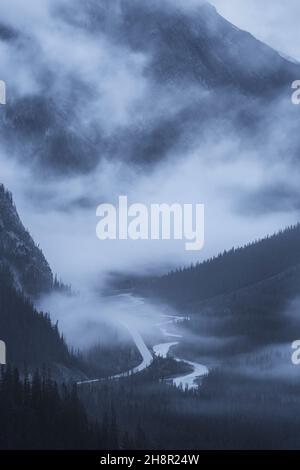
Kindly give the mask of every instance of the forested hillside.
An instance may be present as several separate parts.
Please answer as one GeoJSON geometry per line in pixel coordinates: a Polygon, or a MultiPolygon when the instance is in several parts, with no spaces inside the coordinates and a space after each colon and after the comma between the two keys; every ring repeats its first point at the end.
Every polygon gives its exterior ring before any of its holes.
{"type": "Polygon", "coordinates": [[[151,278],[135,284],[137,291],[162,298],[173,303],[181,304],[199,301],[220,295],[226,294],[262,281],[281,273],[289,268],[300,264],[300,225],[298,224],[267,238],[237,249],[233,249],[201,263],[183,269],[179,269],[159,278],[151,278]]]}
{"type": "Polygon", "coordinates": [[[50,291],[54,285],[54,281],[52,272],[48,263],[39,247],[35,243],[29,233],[22,224],[13,201],[12,194],[3,187],[0,183],[0,266],[8,266],[13,274],[15,284],[21,289],[32,295],[37,295],[41,293],[50,291]]]}
{"type": "Polygon", "coordinates": [[[75,359],[70,353],[64,339],[59,332],[57,325],[53,325],[48,315],[37,311],[29,299],[25,297],[23,293],[16,290],[12,276],[8,269],[0,268],[0,334],[1,340],[5,341],[7,346],[7,359],[8,363],[23,367],[25,363],[29,366],[40,366],[43,364],[59,363],[67,365],[74,365],[75,359]]]}

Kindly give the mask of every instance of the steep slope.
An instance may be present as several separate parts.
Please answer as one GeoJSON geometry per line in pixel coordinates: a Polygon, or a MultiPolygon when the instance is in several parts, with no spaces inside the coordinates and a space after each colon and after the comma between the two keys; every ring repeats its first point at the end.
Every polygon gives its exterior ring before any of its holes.
{"type": "Polygon", "coordinates": [[[233,249],[192,267],[177,270],[159,278],[154,278],[143,281],[135,285],[137,290],[146,294],[156,296],[178,305],[190,305],[211,298],[236,292],[240,289],[263,282],[300,265],[300,224],[272,236],[238,249],[233,249]]]}
{"type": "Polygon", "coordinates": [[[53,286],[53,276],[50,268],[42,252],[33,241],[30,235],[23,225],[19,217],[11,195],[8,191],[6,191],[3,185],[0,185],[0,266],[6,266],[11,270],[16,285],[30,295],[35,295],[40,293],[49,291],[53,286]]]}
{"type": "Polygon", "coordinates": [[[93,31],[103,31],[117,41],[124,41],[135,51],[150,53],[152,58],[148,66],[148,72],[166,84],[170,81],[179,83],[204,85],[211,88],[229,86],[238,87],[244,92],[258,95],[291,82],[300,70],[300,66],[286,60],[274,50],[256,39],[250,34],[237,28],[222,17],[213,6],[206,2],[193,12],[176,7],[176,3],[158,1],[142,2],[138,0],[104,0],[100,3],[96,0],[88,0],[85,7],[88,19],[82,26],[93,31]]]}
{"type": "Polygon", "coordinates": [[[251,345],[263,347],[270,343],[281,343],[286,342],[290,344],[295,340],[295,334],[300,331],[300,318],[298,314],[300,275],[300,263],[278,274],[271,277],[223,295],[197,302],[193,301],[189,305],[190,312],[194,314],[190,327],[195,332],[200,332],[204,330],[205,319],[211,316],[214,320],[210,326],[206,326],[208,333],[221,337],[245,337],[248,341],[240,341],[238,346],[247,349],[251,345]]]}
{"type": "Polygon", "coordinates": [[[35,307],[31,299],[55,289],[60,291],[69,292],[66,287],[53,279],[52,272],[42,252],[36,245],[30,235],[25,229],[19,217],[11,194],[0,184],[0,339],[5,342],[7,351],[7,364],[23,369],[25,365],[31,370],[36,367],[49,366],[57,378],[72,376],[81,378],[86,376],[79,370],[80,360],[69,349],[57,325],[52,324],[50,317],[47,313],[39,312],[35,307]]]}
{"type": "Polygon", "coordinates": [[[64,340],[58,330],[57,325],[53,325],[48,315],[37,311],[29,299],[20,291],[16,289],[14,280],[8,269],[0,267],[0,336],[2,341],[5,341],[7,349],[7,363],[21,368],[25,365],[31,369],[34,367],[41,367],[44,365],[53,366],[55,364],[60,364],[70,367],[76,365],[76,359],[70,353],[64,340]]]}

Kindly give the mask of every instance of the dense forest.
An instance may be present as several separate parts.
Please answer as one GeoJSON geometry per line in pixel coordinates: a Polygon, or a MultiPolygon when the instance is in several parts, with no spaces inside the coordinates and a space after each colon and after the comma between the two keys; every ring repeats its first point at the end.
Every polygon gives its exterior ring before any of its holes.
{"type": "Polygon", "coordinates": [[[150,278],[140,281],[127,282],[128,287],[133,286],[137,292],[147,295],[153,295],[161,298],[173,304],[182,305],[202,300],[236,291],[241,288],[254,284],[281,273],[289,268],[300,264],[300,223],[274,235],[237,249],[232,249],[208,260],[186,268],[177,270],[158,278],[150,278]]]}
{"type": "MultiPolygon", "coordinates": [[[[26,365],[32,371],[35,367],[40,369],[45,365],[52,367],[52,373],[56,373],[56,379],[64,379],[64,374],[71,378],[80,380],[89,377],[105,377],[119,373],[137,365],[141,360],[140,354],[127,332],[120,328],[103,324],[99,330],[99,341],[82,351],[75,351],[68,346],[64,337],[60,332],[57,324],[52,323],[49,314],[37,311],[32,302],[23,292],[16,289],[12,275],[8,269],[0,267],[0,339],[7,344],[7,364],[22,368],[26,365]]],[[[61,289],[65,289],[63,285],[57,282],[61,289]]]]}
{"type": "Polygon", "coordinates": [[[113,332],[109,329],[102,328],[101,334],[104,331],[108,338],[112,338],[112,342],[100,340],[98,343],[90,347],[86,350],[77,353],[77,356],[80,361],[82,367],[89,377],[109,377],[123,372],[135,367],[142,362],[142,358],[131,338],[122,332],[117,331],[113,332]]]}
{"type": "Polygon", "coordinates": [[[298,432],[300,415],[299,384],[288,383],[283,380],[276,380],[276,388],[273,381],[262,377],[255,378],[248,375],[234,372],[225,368],[212,370],[203,380],[200,389],[192,391],[183,390],[163,382],[149,370],[135,376],[117,381],[110,381],[80,388],[78,392],[88,411],[89,416],[108,423],[114,422],[118,431],[115,435],[114,449],[152,449],[163,450],[186,449],[202,450],[217,449],[286,449],[299,447],[299,436],[298,432]]]}
{"type": "MultiPolygon", "coordinates": [[[[168,358],[158,358],[142,373],[118,380],[104,380],[92,385],[75,385],[76,377],[106,377],[129,369],[142,361],[138,351],[124,332],[104,326],[99,333],[99,342],[89,349],[75,353],[70,350],[57,325],[52,323],[47,313],[38,312],[33,303],[16,281],[16,275],[7,266],[7,257],[3,256],[0,265],[0,338],[6,342],[8,366],[2,367],[0,377],[0,449],[86,449],[111,450],[138,449],[295,448],[299,447],[297,432],[299,420],[299,383],[292,373],[289,378],[264,376],[266,370],[280,358],[275,347],[279,343],[291,343],[300,329],[299,316],[286,311],[288,303],[298,295],[300,278],[300,224],[275,235],[238,249],[233,249],[205,262],[172,272],[165,276],[134,282],[135,291],[147,295],[154,295],[180,307],[191,319],[181,328],[186,328],[188,341],[182,340],[176,351],[177,356],[205,362],[209,358],[219,368],[211,368],[208,376],[202,379],[200,389],[191,391],[178,389],[170,384],[170,378],[182,373],[189,373],[188,366],[168,358]],[[255,363],[256,375],[250,375],[246,368],[255,363]],[[215,338],[219,341],[201,341],[200,335],[215,338]],[[238,361],[241,353],[247,354],[241,367],[238,361]],[[258,351],[268,345],[273,348],[271,352],[258,351]],[[57,366],[65,369],[63,374],[58,373],[57,366]]],[[[65,295],[74,295],[69,287],[50,276],[51,288],[65,295]]],[[[9,193],[4,193],[5,204],[13,205],[9,193]]],[[[20,227],[13,211],[17,234],[20,227]]],[[[23,280],[29,275],[24,263],[23,280]]],[[[29,268],[39,270],[43,263],[29,268]]]]}
{"type": "Polygon", "coordinates": [[[55,383],[47,369],[29,376],[25,374],[21,381],[19,371],[6,367],[0,375],[0,449],[87,449],[110,450],[155,449],[159,450],[182,449],[277,449],[297,448],[299,444],[299,385],[277,380],[274,389],[274,381],[260,377],[254,378],[246,374],[238,375],[226,368],[214,370],[203,380],[199,390],[192,391],[182,390],[161,381],[153,371],[148,370],[138,375],[118,380],[107,380],[94,385],[74,386],[55,383]]]}
{"type": "Polygon", "coordinates": [[[59,332],[57,324],[53,325],[48,314],[42,313],[37,311],[30,300],[20,291],[15,288],[12,276],[9,270],[0,268],[0,326],[1,340],[5,341],[7,345],[7,359],[8,363],[21,367],[25,364],[35,366],[57,362],[66,365],[74,365],[76,361],[75,357],[71,354],[62,335],[59,332]]]}
{"type": "Polygon", "coordinates": [[[3,368],[0,377],[0,449],[4,450],[19,449],[82,449],[99,448],[101,444],[101,430],[97,424],[88,421],[84,408],[77,395],[76,387],[58,386],[46,370],[42,375],[37,372],[32,376],[26,375],[21,381],[18,369],[13,370],[9,367],[3,368]]]}

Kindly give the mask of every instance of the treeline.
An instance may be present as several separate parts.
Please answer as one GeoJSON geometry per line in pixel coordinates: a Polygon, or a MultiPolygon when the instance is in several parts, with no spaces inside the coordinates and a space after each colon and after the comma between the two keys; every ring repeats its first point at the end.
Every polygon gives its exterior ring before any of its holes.
{"type": "Polygon", "coordinates": [[[117,430],[115,445],[117,449],[152,449],[163,450],[186,449],[196,450],[223,449],[276,449],[299,448],[299,438],[297,432],[299,425],[299,384],[287,383],[283,380],[277,380],[275,388],[273,379],[258,380],[246,373],[238,374],[222,368],[222,370],[210,371],[198,391],[181,390],[160,380],[147,371],[139,375],[117,381],[111,381],[80,388],[78,392],[86,406],[89,416],[109,422],[114,422],[117,430]]]}
{"type": "Polygon", "coordinates": [[[197,301],[236,291],[241,288],[254,284],[281,273],[287,269],[300,263],[300,223],[274,235],[237,249],[232,249],[206,261],[183,269],[179,269],[161,277],[145,280],[136,283],[136,289],[145,294],[157,296],[174,303],[181,304],[197,301]]]}
{"type": "Polygon", "coordinates": [[[117,331],[114,335],[110,328],[101,327],[107,333],[107,338],[112,338],[111,342],[108,340],[104,342],[99,341],[99,342],[85,351],[77,353],[77,357],[88,376],[93,377],[109,377],[123,372],[135,367],[142,362],[142,358],[134,343],[129,338],[119,335],[117,331]]]}
{"type": "MultiPolygon", "coordinates": [[[[53,372],[58,374],[55,378],[62,380],[61,374],[72,377],[105,377],[120,373],[139,364],[142,359],[136,347],[123,329],[118,329],[103,325],[99,333],[99,342],[85,351],[76,351],[68,346],[63,335],[59,332],[58,324],[53,324],[48,313],[38,312],[29,298],[21,291],[16,289],[12,275],[8,269],[0,267],[0,339],[6,343],[7,349],[7,363],[22,369],[25,365],[31,370],[41,367],[45,364],[51,367],[53,372]]],[[[71,289],[56,281],[65,295],[73,295],[71,289]]]]}
{"type": "Polygon", "coordinates": [[[55,275],[53,280],[53,284],[52,288],[54,292],[60,293],[71,296],[76,294],[72,291],[72,287],[69,283],[67,286],[64,282],[59,279],[58,279],[57,275],[55,275]]]}
{"type": "MultiPolygon", "coordinates": [[[[159,370],[155,367],[146,370],[139,374],[118,380],[108,380],[96,384],[84,385],[78,389],[79,396],[85,405],[89,416],[103,422],[103,429],[107,428],[111,430],[116,429],[114,433],[110,432],[110,436],[114,441],[109,440],[104,448],[118,450],[125,449],[130,450],[161,449],[170,448],[176,443],[176,448],[186,448],[187,443],[183,441],[184,434],[188,433],[187,440],[191,438],[196,429],[190,427],[182,432],[182,419],[187,409],[190,420],[192,409],[191,403],[196,406],[198,392],[194,391],[183,390],[167,384],[161,380],[161,370],[164,359],[159,359],[159,370]]],[[[167,360],[166,368],[171,370],[167,360]]]]}
{"type": "Polygon", "coordinates": [[[59,332],[57,324],[53,325],[48,314],[38,312],[34,307],[30,300],[20,291],[15,288],[12,276],[8,269],[0,268],[0,339],[6,342],[7,350],[7,362],[16,366],[22,367],[25,364],[32,366],[39,366],[44,363],[49,364],[57,362],[66,365],[72,365],[76,364],[76,358],[71,354],[63,337],[59,332]]]}
{"type": "Polygon", "coordinates": [[[76,387],[69,388],[64,385],[59,388],[46,371],[42,376],[37,371],[32,377],[26,374],[23,380],[20,379],[19,370],[2,367],[0,378],[0,449],[4,450],[21,449],[98,449],[101,445],[101,431],[99,426],[88,421],[85,410],[77,395],[76,387]]]}
{"type": "Polygon", "coordinates": [[[184,391],[163,382],[148,371],[119,381],[113,380],[82,387],[59,385],[52,379],[48,370],[30,375],[25,372],[21,379],[18,370],[3,367],[0,376],[0,449],[70,449],[74,450],[85,449],[112,450],[155,449],[159,450],[178,449],[246,449],[299,448],[298,430],[299,426],[299,385],[279,381],[276,388],[273,380],[257,380],[248,374],[240,375],[225,369],[210,372],[198,391],[184,391]]]}

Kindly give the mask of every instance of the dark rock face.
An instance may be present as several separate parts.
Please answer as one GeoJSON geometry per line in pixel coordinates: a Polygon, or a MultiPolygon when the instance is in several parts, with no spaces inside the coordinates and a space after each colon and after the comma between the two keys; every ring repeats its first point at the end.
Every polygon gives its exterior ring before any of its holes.
{"type": "Polygon", "coordinates": [[[0,264],[9,268],[13,275],[16,286],[28,294],[33,296],[50,290],[53,286],[53,274],[42,252],[36,245],[28,232],[24,227],[20,219],[13,201],[11,193],[6,190],[3,185],[0,185],[0,264]]]}

